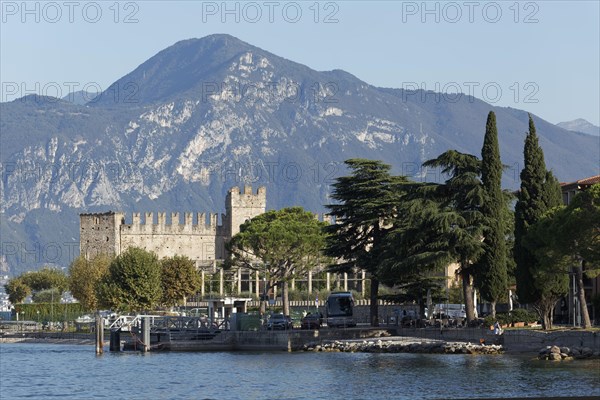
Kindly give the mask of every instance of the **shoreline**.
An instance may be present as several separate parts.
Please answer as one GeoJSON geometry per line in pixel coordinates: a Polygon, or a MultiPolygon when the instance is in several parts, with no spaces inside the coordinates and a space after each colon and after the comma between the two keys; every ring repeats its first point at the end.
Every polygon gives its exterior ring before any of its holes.
{"type": "MultiPolygon", "coordinates": [[[[557,347],[563,349],[568,347],[553,340],[542,345],[532,337],[526,336],[512,345],[507,346],[502,336],[494,337],[494,343],[488,343],[466,339],[450,338],[432,338],[423,332],[413,332],[409,335],[382,335],[377,337],[349,338],[343,338],[334,336],[322,337],[312,335],[305,338],[304,343],[297,343],[290,351],[295,352],[358,352],[383,353],[457,354],[490,355],[515,355],[528,356],[550,360],[547,355],[551,353],[550,348],[555,354],[557,347]]],[[[31,343],[65,345],[80,345],[91,346],[95,345],[95,339],[91,334],[52,332],[35,332],[0,336],[0,344],[12,344],[31,343]]],[[[581,345],[570,345],[571,350],[579,351],[580,357],[569,357],[563,356],[562,359],[600,359],[600,347],[588,347],[581,345]]],[[[108,346],[109,340],[104,340],[104,347],[108,346]]],[[[555,356],[554,360],[558,361],[561,359],[555,356]]],[[[569,352],[561,351],[570,356],[569,352]]]]}
{"type": "Polygon", "coordinates": [[[91,346],[95,344],[95,340],[91,339],[60,338],[50,338],[28,337],[26,336],[21,338],[17,337],[0,337],[0,344],[11,344],[32,343],[66,345],[70,344],[85,345],[89,345],[91,346]]]}

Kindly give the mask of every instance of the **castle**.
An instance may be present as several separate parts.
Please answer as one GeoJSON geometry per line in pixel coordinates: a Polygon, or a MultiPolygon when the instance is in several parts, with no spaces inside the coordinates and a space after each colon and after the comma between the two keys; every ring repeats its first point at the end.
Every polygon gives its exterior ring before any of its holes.
{"type": "MultiPolygon", "coordinates": [[[[173,212],[168,222],[166,212],[159,212],[155,221],[153,212],[146,212],[142,223],[141,213],[132,213],[132,224],[125,224],[126,215],[122,212],[90,213],[80,215],[80,252],[87,260],[99,254],[118,255],[130,247],[139,247],[155,253],[159,259],[176,255],[185,256],[194,261],[201,274],[201,296],[205,296],[205,289],[224,295],[226,285],[231,285],[231,289],[238,293],[245,291],[259,295],[264,288],[264,274],[246,269],[238,269],[233,277],[225,278],[223,269],[218,267],[218,263],[226,258],[225,244],[237,233],[244,222],[266,211],[266,187],[259,187],[254,194],[252,188],[246,185],[242,192],[237,186],[230,189],[226,197],[226,213],[221,215],[221,225],[217,214],[208,214],[208,222],[206,213],[197,213],[195,222],[193,213],[185,213],[182,225],[179,213],[173,212]],[[212,288],[212,277],[218,273],[218,279],[212,288]]],[[[333,274],[320,269],[299,280],[310,293],[313,289],[313,285],[321,286],[329,290],[333,287],[345,290],[354,289],[365,293],[365,271],[357,271],[353,273],[333,274]]],[[[296,279],[291,282],[291,289],[295,289],[296,279]]],[[[276,296],[276,287],[273,294],[276,296]]]]}
{"type": "Polygon", "coordinates": [[[132,213],[132,224],[125,224],[125,213],[111,211],[104,213],[80,214],[80,252],[88,259],[100,254],[118,255],[129,247],[139,247],[155,253],[160,258],[176,255],[186,256],[195,262],[197,268],[215,266],[217,261],[225,260],[225,243],[238,233],[240,225],[246,221],[266,211],[266,187],[260,187],[254,194],[251,187],[245,186],[243,192],[237,187],[230,189],[226,197],[226,213],[221,215],[221,224],[218,223],[218,214],[208,214],[208,224],[205,213],[198,213],[195,222],[193,213],[185,213],[182,225],[179,212],[172,212],[168,222],[166,212],[159,212],[155,222],[153,212],[145,212],[143,224],[140,213],[132,213]]]}

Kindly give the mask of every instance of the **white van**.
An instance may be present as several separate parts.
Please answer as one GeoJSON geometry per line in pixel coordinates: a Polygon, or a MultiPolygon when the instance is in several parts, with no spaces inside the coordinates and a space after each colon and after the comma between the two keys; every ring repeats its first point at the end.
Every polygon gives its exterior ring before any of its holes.
{"type": "Polygon", "coordinates": [[[451,318],[455,319],[456,318],[466,318],[466,310],[464,304],[450,304],[436,304],[434,308],[434,314],[435,316],[439,315],[443,317],[451,318]]]}

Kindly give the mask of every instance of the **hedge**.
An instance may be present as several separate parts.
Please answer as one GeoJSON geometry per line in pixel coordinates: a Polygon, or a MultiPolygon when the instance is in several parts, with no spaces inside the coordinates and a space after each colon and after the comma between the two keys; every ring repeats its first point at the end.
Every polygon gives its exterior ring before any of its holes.
{"type": "Polygon", "coordinates": [[[72,321],[89,312],[79,303],[32,303],[30,304],[17,304],[15,307],[15,311],[19,313],[19,320],[29,320],[38,322],[55,321],[72,321]]]}

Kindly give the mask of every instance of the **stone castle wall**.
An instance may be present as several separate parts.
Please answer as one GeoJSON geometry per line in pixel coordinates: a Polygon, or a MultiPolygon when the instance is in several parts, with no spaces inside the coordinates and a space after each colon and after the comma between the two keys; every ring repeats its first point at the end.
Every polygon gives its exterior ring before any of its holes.
{"type": "MultiPolygon", "coordinates": [[[[218,214],[209,214],[209,222],[206,224],[206,214],[198,213],[197,218],[198,224],[193,224],[193,213],[185,213],[183,223],[181,223],[179,213],[171,213],[171,220],[167,224],[166,213],[158,213],[158,223],[153,223],[153,213],[146,213],[144,223],[141,222],[139,213],[133,213],[133,223],[129,225],[125,224],[120,227],[120,234],[121,246],[125,249],[129,247],[140,247],[154,252],[160,258],[176,255],[186,256],[195,261],[198,265],[211,264],[218,259],[223,259],[225,255],[224,244],[227,238],[224,233],[225,229],[222,225],[218,225],[218,214]]],[[[223,214],[222,220],[226,219],[223,214]]]]}
{"type": "Polygon", "coordinates": [[[226,214],[221,214],[220,225],[218,214],[208,214],[208,223],[204,213],[197,213],[196,224],[191,213],[184,213],[182,222],[180,213],[172,212],[168,222],[166,213],[162,212],[157,213],[157,221],[155,222],[153,213],[145,213],[143,222],[141,213],[132,213],[132,224],[125,224],[125,214],[121,212],[110,212],[98,214],[80,214],[80,253],[90,258],[100,253],[116,255],[130,247],[139,247],[156,253],[159,258],[176,255],[186,256],[195,261],[198,267],[214,265],[215,261],[225,259],[225,244],[234,235],[239,232],[239,226],[245,221],[266,212],[266,188],[260,187],[254,194],[251,187],[245,186],[242,192],[237,186],[228,191],[226,199],[226,214]]]}
{"type": "Polygon", "coordinates": [[[258,188],[257,193],[253,195],[251,186],[245,186],[242,193],[238,187],[233,187],[228,193],[226,199],[226,225],[229,230],[226,235],[232,237],[239,232],[239,227],[248,220],[265,212],[266,210],[266,188],[262,187],[258,188]]]}
{"type": "Polygon", "coordinates": [[[92,258],[99,254],[118,254],[121,252],[120,231],[120,225],[124,223],[125,213],[111,212],[95,214],[80,214],[80,253],[87,258],[92,258]]]}

